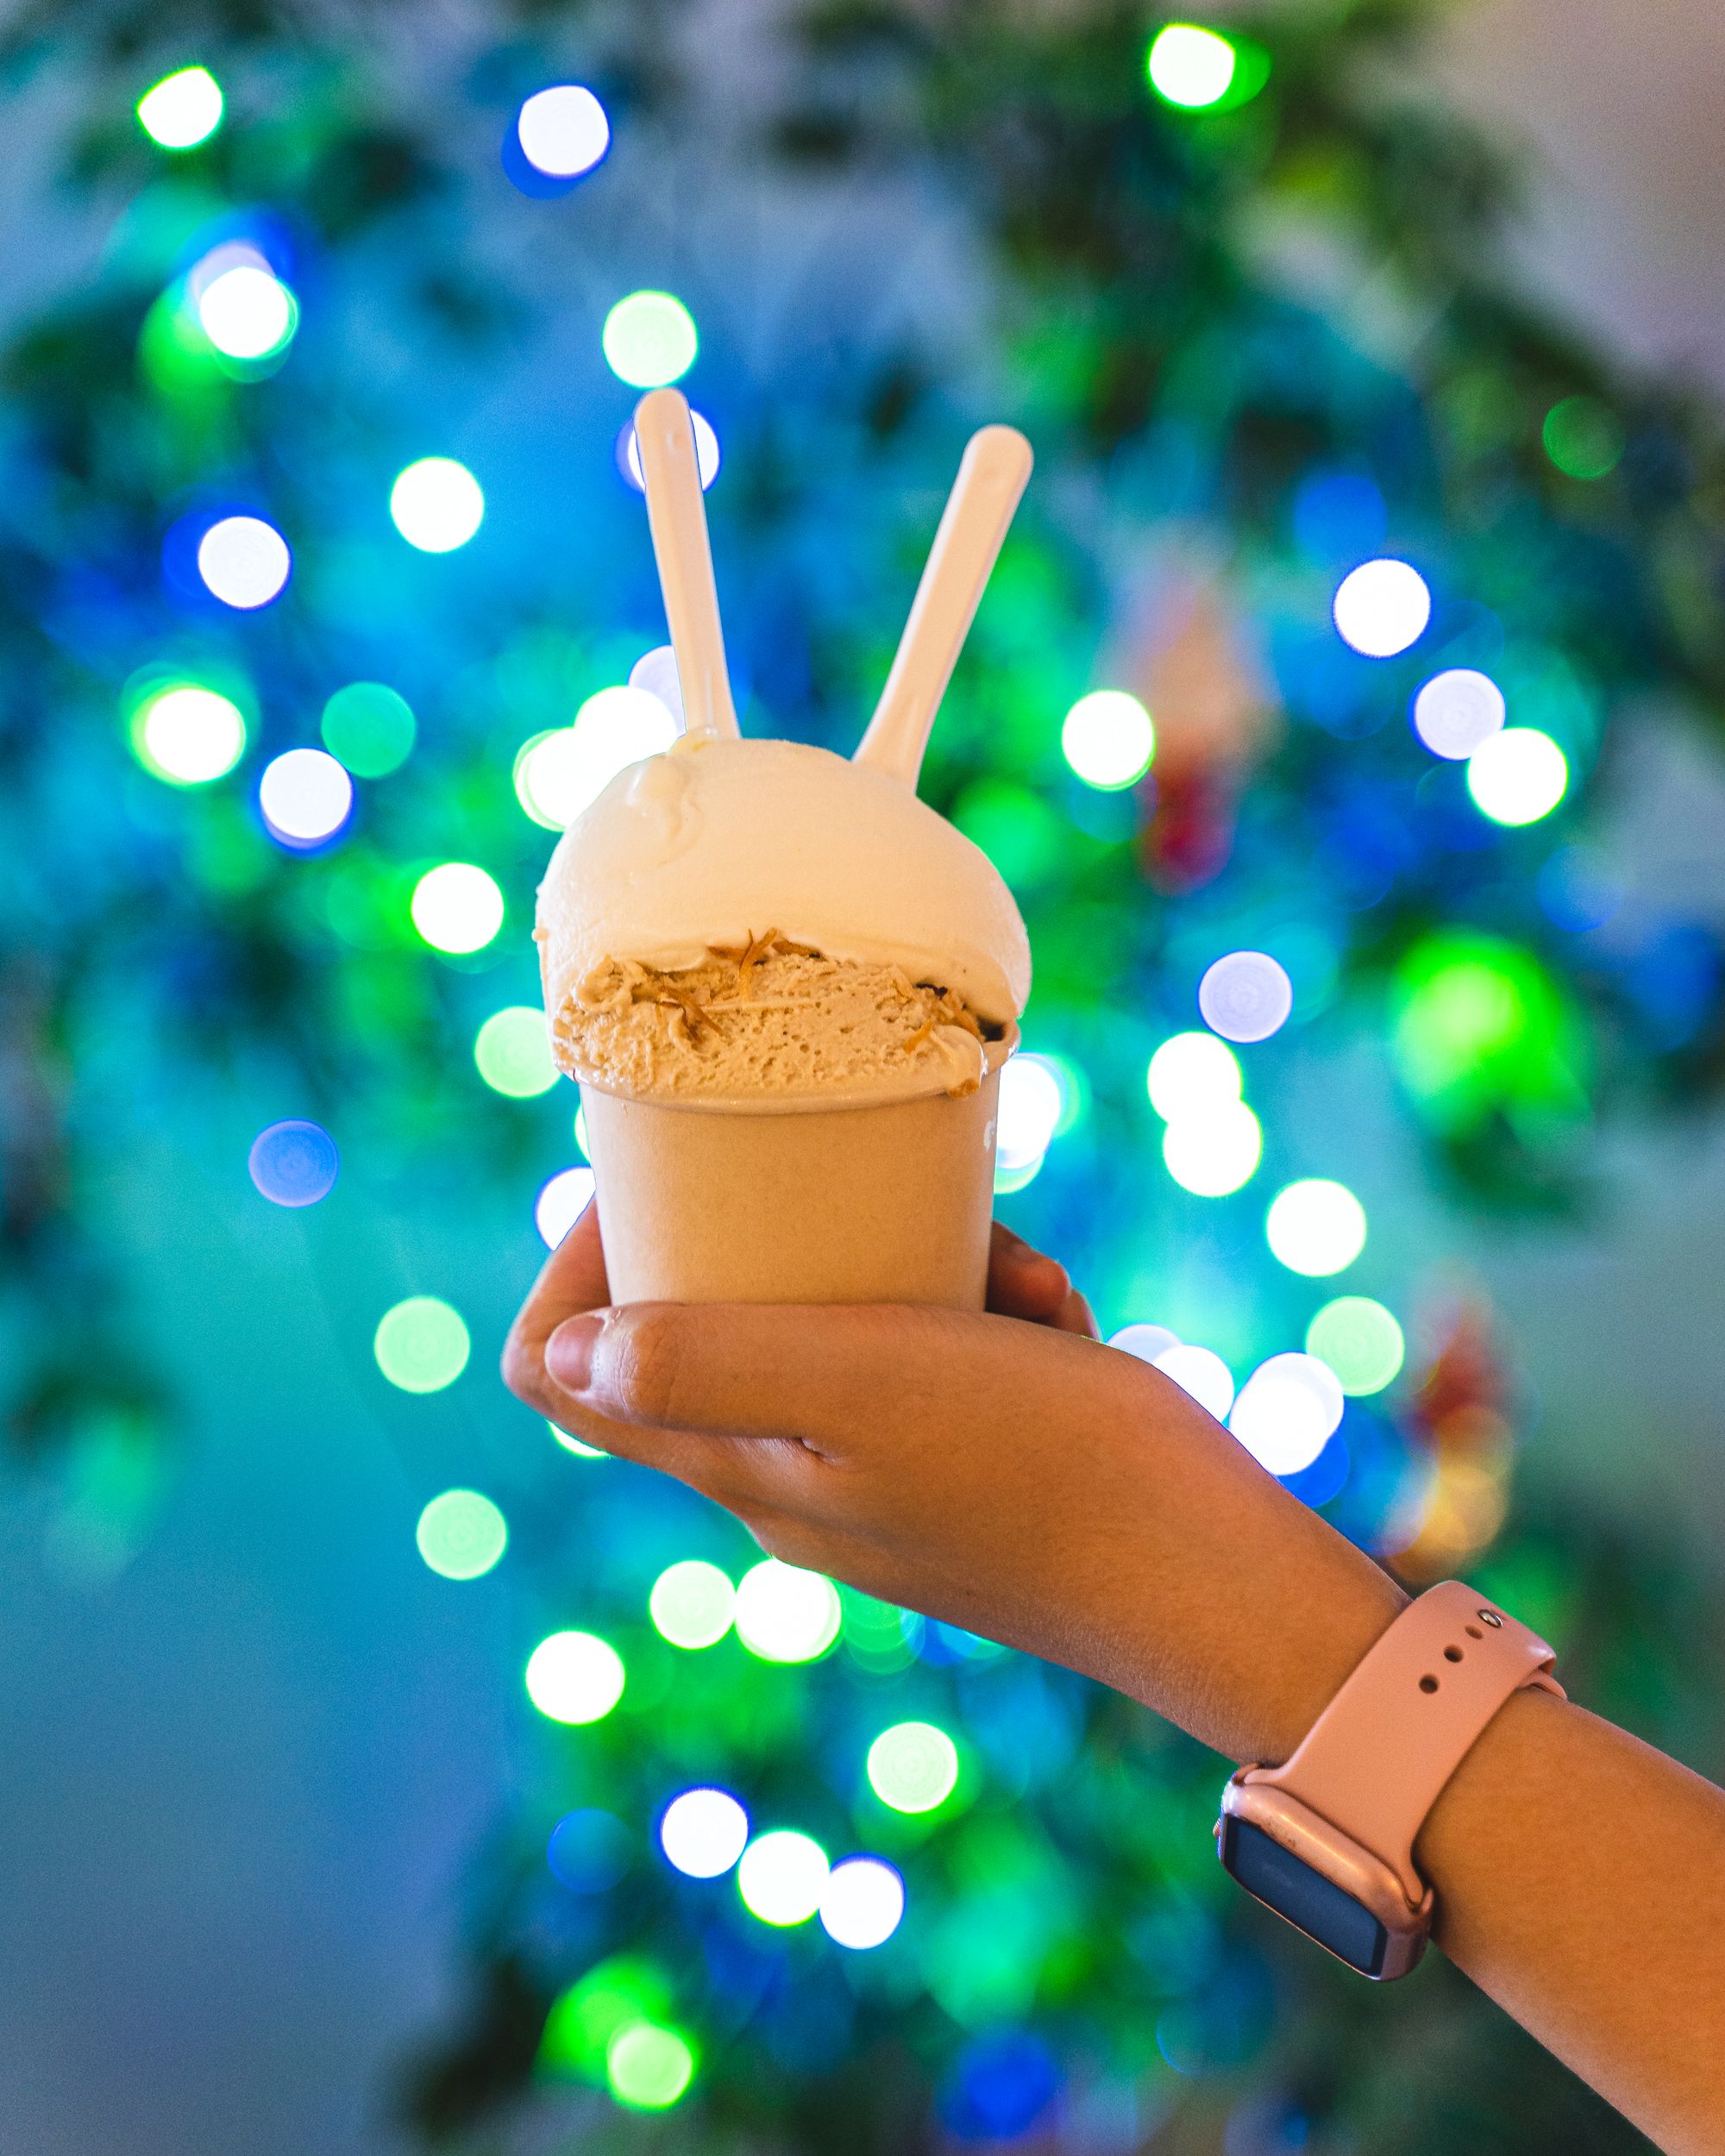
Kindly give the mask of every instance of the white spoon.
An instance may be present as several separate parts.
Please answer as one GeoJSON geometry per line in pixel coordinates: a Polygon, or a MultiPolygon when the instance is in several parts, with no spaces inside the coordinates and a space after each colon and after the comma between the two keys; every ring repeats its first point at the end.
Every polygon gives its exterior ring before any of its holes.
{"type": "Polygon", "coordinates": [[[731,695],[689,405],[678,390],[667,387],[650,392],[637,406],[635,423],[652,539],[681,690],[687,730],[736,737],[740,734],[731,695]]]}
{"type": "Polygon", "coordinates": [[[914,791],[932,724],[979,603],[1032,469],[1033,454],[1026,437],[1010,427],[994,424],[975,434],[965,450],[881,696],[853,761],[892,774],[914,791]]]}

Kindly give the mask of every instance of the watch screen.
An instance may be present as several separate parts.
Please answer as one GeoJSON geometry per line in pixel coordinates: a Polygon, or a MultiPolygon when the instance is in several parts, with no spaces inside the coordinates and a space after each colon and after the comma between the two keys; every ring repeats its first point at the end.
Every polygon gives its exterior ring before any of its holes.
{"type": "Polygon", "coordinates": [[[1361,1973],[1376,1977],[1383,1968],[1389,1937],[1380,1921],[1345,1891],[1292,1855],[1256,1825],[1230,1814],[1225,1818],[1220,1852],[1225,1868],[1248,1891],[1361,1973]]]}

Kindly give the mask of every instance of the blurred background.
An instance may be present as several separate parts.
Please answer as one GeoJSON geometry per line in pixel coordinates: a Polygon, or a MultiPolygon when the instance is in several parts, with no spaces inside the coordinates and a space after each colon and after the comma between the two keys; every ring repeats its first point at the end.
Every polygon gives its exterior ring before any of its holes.
{"type": "Polygon", "coordinates": [[[992,418],[1026,429],[1038,469],[938,728],[923,790],[997,860],[1030,920],[1038,978],[1001,1116],[1001,1214],[1071,1263],[1122,1349],[1164,1363],[1295,1489],[1413,1584],[1461,1570],[1555,1639],[1578,1695],[1716,1777],[1722,1773],[1722,1020],[1725,240],[1716,217],[1725,23],[1697,0],[1273,4],[1186,22],[1104,0],[667,0],[448,9],[90,3],[0,9],[0,1193],[5,1231],[0,2140],[28,2156],[614,2151],[1609,2152],[1646,2146],[1436,1959],[1405,1986],[1357,1989],[1221,1881],[1208,1832],[1224,1765],[1095,1687],[775,1564],[691,1495],[559,1445],[493,1375],[512,1308],[589,1188],[571,1092],[545,1059],[528,928],[555,830],[677,722],[629,421],[643,388],[676,379],[702,417],[717,565],[744,729],[850,748],[878,689],[965,436],[992,418]]]}

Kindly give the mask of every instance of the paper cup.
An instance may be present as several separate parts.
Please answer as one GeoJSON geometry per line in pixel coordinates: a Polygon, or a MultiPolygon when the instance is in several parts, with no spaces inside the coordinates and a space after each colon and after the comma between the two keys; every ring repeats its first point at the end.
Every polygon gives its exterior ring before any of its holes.
{"type": "Polygon", "coordinates": [[[903,1302],[976,1310],[984,1307],[992,1207],[999,1067],[968,1097],[938,1094],[869,1105],[674,1104],[611,1094],[581,1084],[585,1124],[612,1301],[903,1302]]]}

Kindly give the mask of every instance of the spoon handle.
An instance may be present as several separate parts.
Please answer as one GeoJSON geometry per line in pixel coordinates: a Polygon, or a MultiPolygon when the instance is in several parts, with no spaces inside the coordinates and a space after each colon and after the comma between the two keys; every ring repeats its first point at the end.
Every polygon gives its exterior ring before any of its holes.
{"type": "Polygon", "coordinates": [[[679,391],[667,387],[649,392],[636,408],[636,427],[654,549],[681,682],[687,730],[736,737],[740,733],[731,690],[689,404],[679,391]]]}

